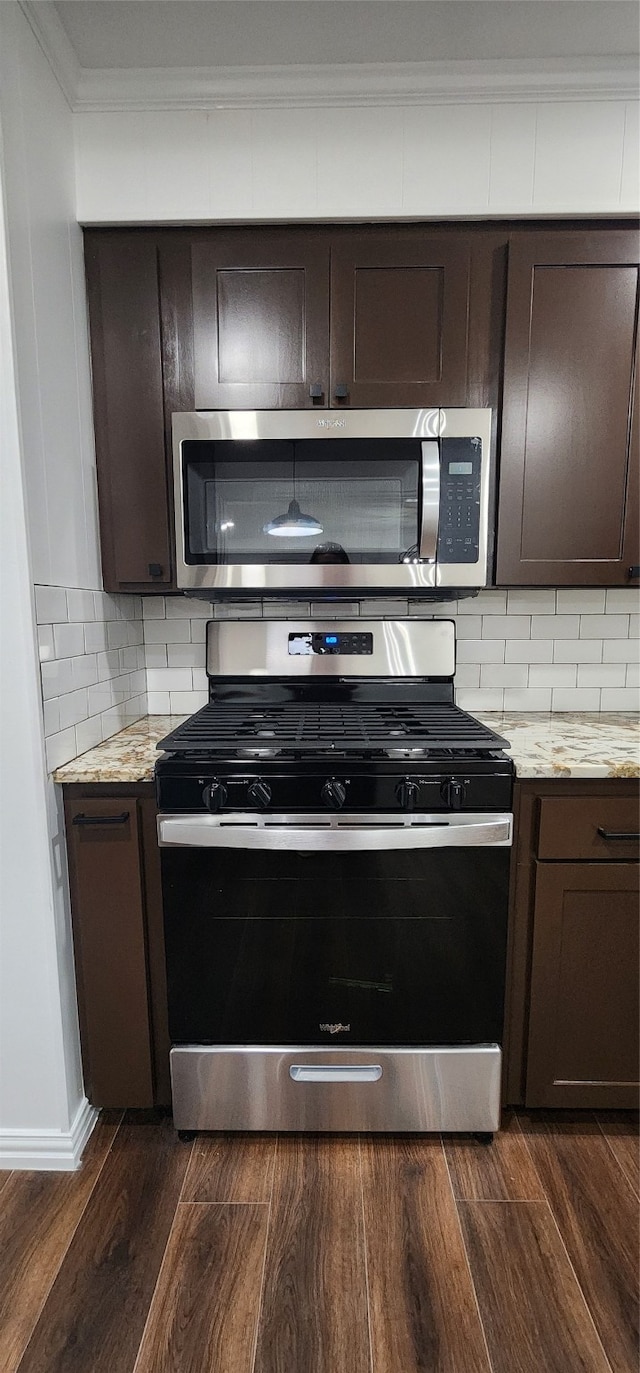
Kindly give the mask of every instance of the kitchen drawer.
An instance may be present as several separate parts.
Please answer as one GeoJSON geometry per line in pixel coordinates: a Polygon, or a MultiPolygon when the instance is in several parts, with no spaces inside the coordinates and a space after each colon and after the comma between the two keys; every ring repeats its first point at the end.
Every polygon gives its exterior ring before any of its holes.
{"type": "Polygon", "coordinates": [[[596,860],[633,859],[638,857],[640,849],[638,840],[640,821],[637,797],[625,796],[573,796],[569,797],[543,797],[540,801],[540,818],[537,853],[540,859],[552,860],[571,859],[596,860]]]}

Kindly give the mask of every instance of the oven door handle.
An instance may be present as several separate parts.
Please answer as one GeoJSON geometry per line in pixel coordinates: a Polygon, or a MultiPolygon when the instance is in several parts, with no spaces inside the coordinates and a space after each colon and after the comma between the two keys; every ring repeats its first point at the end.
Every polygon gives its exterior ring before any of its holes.
{"type": "Polygon", "coordinates": [[[332,852],[338,851],[436,849],[447,847],[509,847],[512,842],[512,814],[457,814],[454,819],[442,814],[379,815],[367,823],[359,815],[288,816],[239,814],[159,815],[157,822],[159,847],[231,848],[282,851],[332,852]]]}
{"type": "Polygon", "coordinates": [[[421,512],[419,548],[419,556],[424,561],[435,563],[437,556],[440,502],[440,446],[438,440],[426,440],[421,443],[421,512]]]}

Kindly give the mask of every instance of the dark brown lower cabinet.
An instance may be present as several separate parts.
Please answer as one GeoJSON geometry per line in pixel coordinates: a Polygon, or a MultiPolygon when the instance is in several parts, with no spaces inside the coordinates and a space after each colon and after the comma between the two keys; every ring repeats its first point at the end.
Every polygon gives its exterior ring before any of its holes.
{"type": "Polygon", "coordinates": [[[515,846],[507,1025],[508,1041],[506,1096],[509,1102],[533,1107],[628,1108],[637,1106],[639,1086],[639,940],[638,787],[632,782],[577,783],[563,781],[518,784],[518,826],[515,846]]]}
{"type": "Polygon", "coordinates": [[[85,1090],[90,1101],[96,1106],[141,1108],[170,1103],[165,970],[159,859],[155,831],[155,801],[150,783],[145,789],[65,786],[65,810],[75,959],[85,1090]]]}

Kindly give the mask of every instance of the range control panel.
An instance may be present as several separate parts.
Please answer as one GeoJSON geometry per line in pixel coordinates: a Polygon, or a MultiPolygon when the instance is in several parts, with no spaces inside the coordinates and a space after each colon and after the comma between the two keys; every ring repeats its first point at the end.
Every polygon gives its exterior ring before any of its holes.
{"type": "Polygon", "coordinates": [[[481,474],[482,446],[480,438],[455,438],[443,437],[441,441],[440,510],[437,557],[440,563],[473,563],[478,560],[479,552],[481,474]]]}
{"type": "Polygon", "coordinates": [[[336,630],[328,632],[294,632],[288,634],[288,656],[333,655],[360,655],[373,656],[373,634],[369,632],[341,632],[336,630]]]}

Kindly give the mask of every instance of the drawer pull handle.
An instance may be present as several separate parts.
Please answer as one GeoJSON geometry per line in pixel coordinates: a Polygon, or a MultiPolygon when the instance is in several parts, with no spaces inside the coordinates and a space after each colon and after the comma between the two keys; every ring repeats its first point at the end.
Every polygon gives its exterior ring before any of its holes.
{"type": "Polygon", "coordinates": [[[104,816],[92,816],[82,813],[73,817],[73,825],[85,826],[96,825],[115,825],[124,824],[129,818],[129,812],[127,811],[120,814],[104,816]]]}
{"type": "Polygon", "coordinates": [[[597,830],[598,835],[607,841],[636,842],[640,841],[640,832],[631,832],[607,831],[602,827],[598,827],[597,830]]]}
{"type": "Polygon", "coordinates": [[[289,1070],[290,1076],[294,1082],[377,1082],[382,1076],[383,1069],[381,1065],[366,1065],[361,1064],[351,1065],[325,1065],[291,1065],[289,1070]]]}

